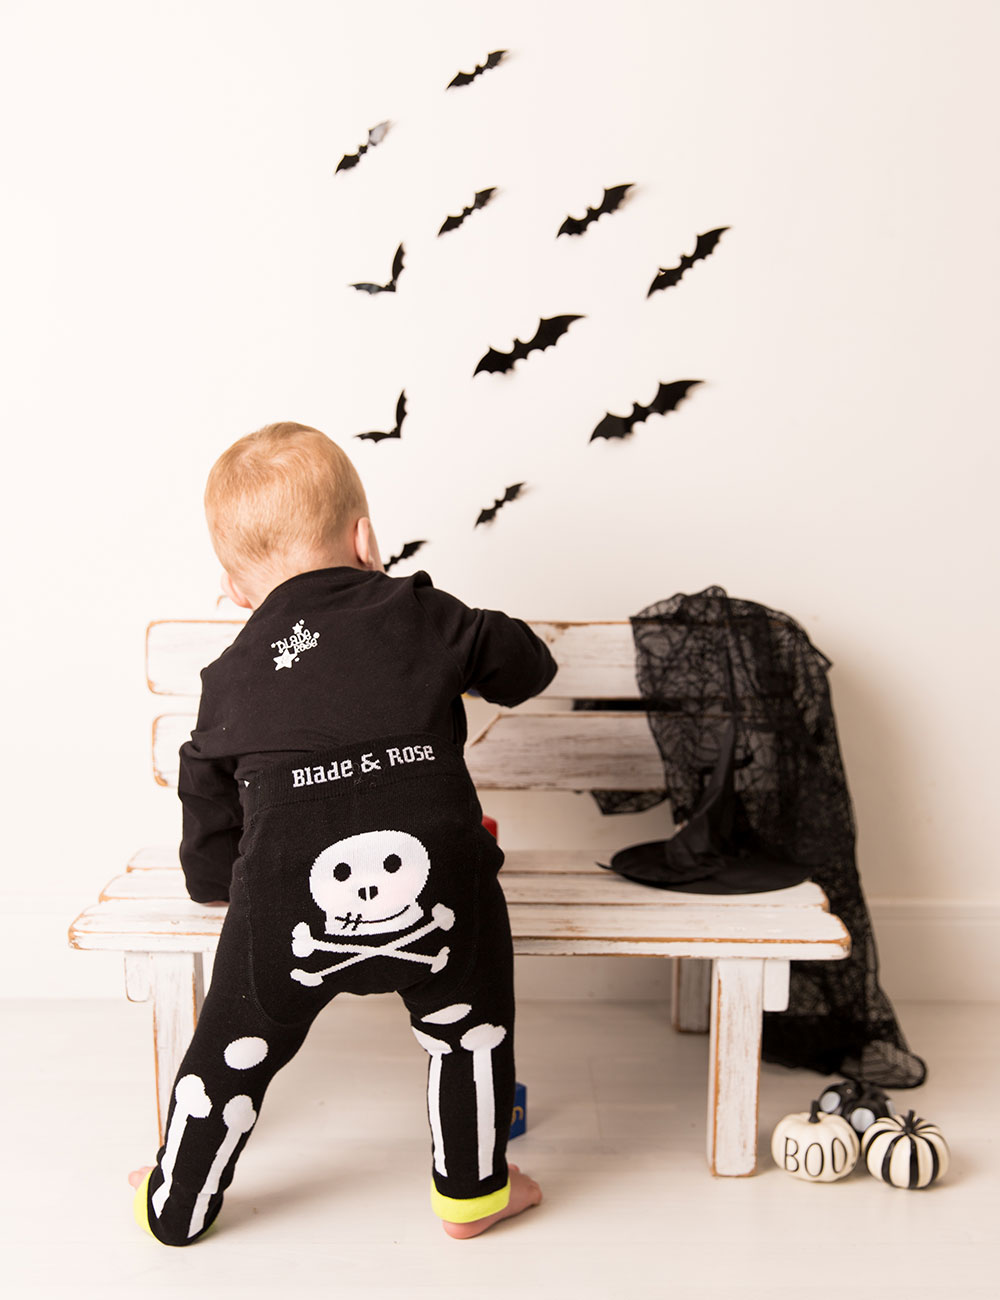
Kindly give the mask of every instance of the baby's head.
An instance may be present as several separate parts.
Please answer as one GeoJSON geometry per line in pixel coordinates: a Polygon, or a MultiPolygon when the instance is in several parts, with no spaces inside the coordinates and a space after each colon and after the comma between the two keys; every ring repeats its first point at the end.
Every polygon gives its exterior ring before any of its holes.
{"type": "Polygon", "coordinates": [[[341,565],[365,569],[382,570],[376,541],[369,520],[366,496],[358,474],[345,453],[319,430],[285,421],[267,426],[238,440],[214,463],[205,490],[205,508],[212,544],[224,570],[223,589],[238,605],[255,609],[275,586],[299,573],[341,565]]]}

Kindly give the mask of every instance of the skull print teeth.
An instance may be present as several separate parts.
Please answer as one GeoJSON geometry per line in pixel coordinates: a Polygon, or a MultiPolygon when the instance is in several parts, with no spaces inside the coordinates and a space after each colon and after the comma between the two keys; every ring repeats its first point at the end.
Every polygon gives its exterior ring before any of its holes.
{"type": "Polygon", "coordinates": [[[418,899],[427,882],[430,866],[427,850],[415,836],[398,830],[383,830],[357,834],[338,841],[323,850],[312,864],[309,880],[310,893],[326,917],[325,931],[330,936],[353,933],[363,929],[367,934],[388,933],[404,930],[419,921],[423,914],[418,899]]]}

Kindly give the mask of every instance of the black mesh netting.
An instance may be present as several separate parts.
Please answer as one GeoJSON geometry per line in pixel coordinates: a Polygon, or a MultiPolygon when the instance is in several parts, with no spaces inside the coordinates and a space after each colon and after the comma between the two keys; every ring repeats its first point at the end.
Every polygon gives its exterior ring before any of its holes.
{"type": "Polygon", "coordinates": [[[639,689],[663,763],[664,790],[657,792],[593,792],[603,812],[637,811],[668,797],[679,829],[670,840],[640,847],[638,870],[632,849],[618,855],[612,865],[635,878],[696,892],[730,892],[779,886],[807,876],[820,885],[851,935],[852,951],[846,960],[792,963],[789,1010],[764,1015],[763,1053],[769,1061],[858,1077],[886,1087],[913,1087],[924,1081],[926,1064],[908,1049],[891,1005],[879,984],[876,946],[855,863],[855,829],[827,680],[828,660],[789,616],[711,587],[696,595],[678,595],[645,609],[632,619],[639,689]]]}

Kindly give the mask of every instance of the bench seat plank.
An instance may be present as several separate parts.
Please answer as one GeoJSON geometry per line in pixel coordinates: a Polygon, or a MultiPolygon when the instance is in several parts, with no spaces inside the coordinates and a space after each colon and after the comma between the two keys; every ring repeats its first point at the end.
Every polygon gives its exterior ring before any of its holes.
{"type": "Polygon", "coordinates": [[[839,919],[817,909],[754,908],[752,915],[732,908],[676,907],[621,908],[583,904],[524,905],[511,903],[509,910],[516,951],[521,953],[636,954],[682,956],[732,956],[779,957],[785,960],[839,959],[845,955],[850,942],[839,919]]]}
{"type": "MultiPolygon", "coordinates": [[[[747,906],[816,907],[829,910],[824,892],[813,882],[807,881],[782,890],[750,894],[726,895],[700,894],[656,889],[631,882],[598,866],[588,851],[512,851],[508,853],[499,877],[509,903],[603,903],[627,906],[662,906],[689,907],[696,901],[714,906],[743,908],[747,906]]],[[[140,870],[132,869],[109,882],[101,892],[100,899],[186,899],[187,895],[180,866],[157,864],[150,856],[150,866],[140,870]]]]}
{"type": "Polygon", "coordinates": [[[70,945],[75,948],[102,950],[159,952],[210,952],[215,948],[226,913],[226,908],[206,906],[181,896],[143,900],[111,898],[81,912],[69,930],[70,945]]]}
{"type": "MultiPolygon", "coordinates": [[[[710,905],[702,895],[695,904],[658,904],[576,903],[564,896],[552,903],[510,902],[509,909],[516,950],[523,953],[644,953],[652,955],[699,955],[708,943],[712,956],[743,954],[794,959],[844,956],[849,939],[840,920],[818,907],[755,906],[752,910],[710,905]]],[[[106,889],[103,901],[79,915],[69,933],[72,947],[134,951],[211,951],[218,938],[227,909],[193,902],[180,892],[152,897],[111,897],[106,889]]]]}

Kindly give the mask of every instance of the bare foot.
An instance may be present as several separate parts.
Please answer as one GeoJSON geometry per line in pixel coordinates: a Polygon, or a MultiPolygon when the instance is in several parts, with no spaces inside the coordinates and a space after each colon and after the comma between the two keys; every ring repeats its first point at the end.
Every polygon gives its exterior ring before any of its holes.
{"type": "Polygon", "coordinates": [[[145,1178],[151,1171],[153,1167],[149,1166],[144,1166],[139,1169],[131,1171],[128,1176],[129,1184],[134,1188],[138,1188],[145,1178]]]}
{"type": "Polygon", "coordinates": [[[457,1239],[466,1239],[479,1235],[501,1220],[512,1217],[541,1202],[542,1194],[540,1187],[534,1180],[521,1172],[518,1166],[511,1163],[508,1167],[511,1187],[510,1199],[507,1206],[499,1212],[474,1221],[463,1223],[443,1221],[444,1230],[450,1236],[457,1239]]]}

